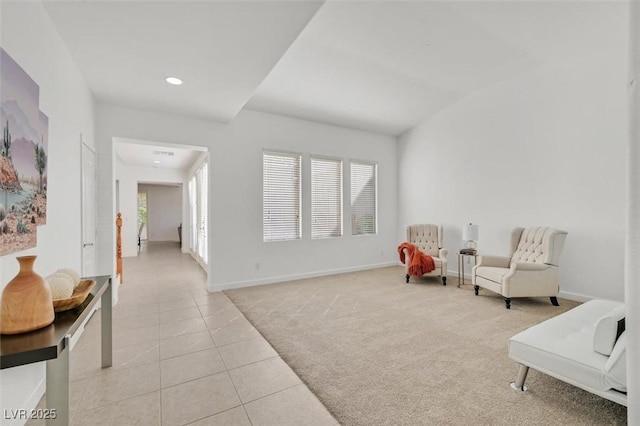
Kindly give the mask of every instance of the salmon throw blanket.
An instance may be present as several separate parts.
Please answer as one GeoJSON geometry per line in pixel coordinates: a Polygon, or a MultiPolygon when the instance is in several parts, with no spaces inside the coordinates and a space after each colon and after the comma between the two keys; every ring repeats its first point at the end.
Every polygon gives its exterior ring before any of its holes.
{"type": "Polygon", "coordinates": [[[398,250],[400,261],[404,264],[406,264],[404,249],[407,249],[409,258],[408,260],[409,264],[409,275],[414,276],[421,276],[434,270],[435,270],[435,262],[431,256],[420,251],[417,246],[409,243],[403,243],[398,246],[398,250]]]}

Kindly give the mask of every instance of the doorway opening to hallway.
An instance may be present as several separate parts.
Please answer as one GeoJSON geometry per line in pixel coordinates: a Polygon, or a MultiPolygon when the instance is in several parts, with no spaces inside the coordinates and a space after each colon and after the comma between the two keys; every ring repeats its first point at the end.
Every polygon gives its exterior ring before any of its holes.
{"type": "Polygon", "coordinates": [[[116,204],[122,219],[120,251],[123,259],[123,266],[125,270],[130,259],[143,256],[148,259],[152,256],[174,256],[184,259],[176,264],[185,265],[184,256],[208,274],[208,256],[209,230],[208,217],[209,195],[208,150],[204,147],[170,144],[128,139],[114,138],[114,169],[118,187],[116,204]]]}

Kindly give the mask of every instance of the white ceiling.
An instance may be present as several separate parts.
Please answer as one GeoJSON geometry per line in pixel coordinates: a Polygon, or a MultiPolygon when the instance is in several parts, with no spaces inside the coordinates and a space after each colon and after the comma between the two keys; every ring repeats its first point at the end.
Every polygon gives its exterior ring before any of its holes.
{"type": "Polygon", "coordinates": [[[465,96],[503,80],[583,50],[600,48],[603,40],[602,28],[611,28],[609,20],[622,15],[613,13],[615,8],[626,7],[625,3],[545,1],[476,1],[391,1],[279,2],[176,2],[46,2],[46,8],[98,100],[125,105],[229,122],[242,107],[393,135],[398,135],[465,96]],[[167,75],[176,75],[186,80],[184,86],[172,87],[162,80],[167,75]]]}
{"type": "Polygon", "coordinates": [[[131,167],[152,167],[166,169],[188,170],[198,158],[202,151],[163,146],[159,146],[126,142],[117,142],[114,144],[116,153],[124,165],[131,167]],[[161,161],[155,165],[154,160],[161,161]]]}
{"type": "Polygon", "coordinates": [[[475,1],[469,2],[419,1],[407,2],[387,1],[383,2],[331,2],[323,6],[255,93],[246,107],[260,110],[396,135],[405,131],[464,96],[488,86],[563,57],[579,49],[594,48],[602,34],[597,31],[609,14],[607,8],[626,6],[598,3],[564,2],[497,2],[475,1]]]}
{"type": "Polygon", "coordinates": [[[45,1],[45,7],[97,100],[123,105],[227,122],[234,118],[264,78],[308,22],[322,3],[318,1],[292,2],[154,1],[45,1]],[[180,77],[185,83],[181,86],[171,86],[163,80],[168,76],[180,77]]]}

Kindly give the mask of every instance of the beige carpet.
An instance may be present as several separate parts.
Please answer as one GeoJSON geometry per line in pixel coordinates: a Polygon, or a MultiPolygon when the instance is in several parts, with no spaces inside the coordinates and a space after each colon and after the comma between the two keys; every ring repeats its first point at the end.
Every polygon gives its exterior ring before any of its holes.
{"type": "Polygon", "coordinates": [[[450,276],[446,288],[435,278],[427,278],[405,285],[403,268],[391,267],[382,269],[227,291],[228,296],[343,425],[431,425],[460,424],[575,425],[626,424],[626,408],[532,370],[527,380],[529,392],[519,393],[510,389],[509,384],[515,377],[517,366],[507,357],[507,339],[518,332],[573,307],[578,303],[560,299],[560,307],[553,307],[548,299],[513,299],[511,310],[506,310],[501,297],[483,289],[477,298],[470,284],[457,289],[456,277],[450,276]]]}

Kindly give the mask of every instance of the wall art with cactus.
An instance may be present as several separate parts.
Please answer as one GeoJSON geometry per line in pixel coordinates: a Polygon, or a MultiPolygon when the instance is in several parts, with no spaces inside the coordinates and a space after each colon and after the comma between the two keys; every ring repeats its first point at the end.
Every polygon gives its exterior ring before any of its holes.
{"type": "Polygon", "coordinates": [[[47,215],[48,158],[48,118],[39,108],[39,87],[35,82],[5,50],[0,47],[0,126],[3,130],[0,148],[0,256],[24,250],[36,246],[37,226],[45,224],[47,215]]]}

